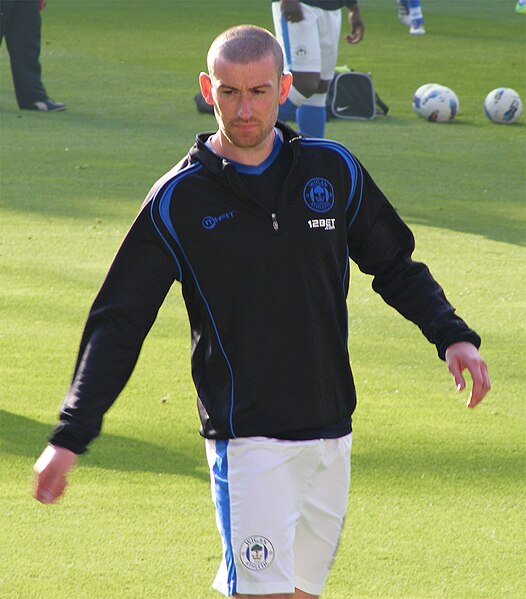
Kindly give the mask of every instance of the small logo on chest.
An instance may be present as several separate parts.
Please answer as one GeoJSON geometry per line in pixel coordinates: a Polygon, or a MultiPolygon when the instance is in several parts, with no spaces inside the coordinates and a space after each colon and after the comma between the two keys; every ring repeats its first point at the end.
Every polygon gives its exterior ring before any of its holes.
{"type": "Polygon", "coordinates": [[[234,219],[234,211],[230,211],[217,216],[205,216],[202,221],[203,228],[207,230],[211,230],[215,228],[217,224],[221,223],[227,220],[234,219]]]}

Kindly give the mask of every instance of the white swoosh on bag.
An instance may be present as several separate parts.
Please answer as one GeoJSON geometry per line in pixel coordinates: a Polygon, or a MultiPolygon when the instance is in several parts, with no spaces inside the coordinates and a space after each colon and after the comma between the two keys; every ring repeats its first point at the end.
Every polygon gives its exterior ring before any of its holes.
{"type": "Polygon", "coordinates": [[[351,105],[347,105],[347,106],[340,107],[336,107],[336,111],[339,112],[341,112],[351,107],[349,106],[351,105]]]}

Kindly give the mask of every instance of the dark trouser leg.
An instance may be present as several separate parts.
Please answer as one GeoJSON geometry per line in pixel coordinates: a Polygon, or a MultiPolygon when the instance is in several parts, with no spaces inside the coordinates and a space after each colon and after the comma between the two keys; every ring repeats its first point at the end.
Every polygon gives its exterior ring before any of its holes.
{"type": "Polygon", "coordinates": [[[47,94],[41,79],[41,66],[39,61],[41,33],[41,17],[39,7],[39,0],[13,0],[9,1],[1,0],[0,9],[2,13],[2,34],[5,39],[10,58],[11,68],[16,97],[20,108],[26,108],[36,101],[41,101],[47,99],[47,94]]]}

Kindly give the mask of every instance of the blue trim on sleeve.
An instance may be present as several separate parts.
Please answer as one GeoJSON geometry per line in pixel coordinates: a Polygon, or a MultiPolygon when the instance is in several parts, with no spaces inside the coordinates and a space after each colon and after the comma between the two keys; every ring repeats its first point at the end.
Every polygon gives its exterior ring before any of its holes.
{"type": "Polygon", "coordinates": [[[174,251],[166,239],[156,223],[153,214],[154,202],[152,201],[150,205],[150,217],[155,228],[160,237],[168,249],[170,253],[174,259],[177,265],[179,273],[177,280],[181,283],[183,278],[182,269],[180,263],[174,251]]]}
{"type": "MultiPolygon", "coordinates": [[[[190,270],[200,296],[204,304],[215,332],[216,338],[230,373],[231,387],[229,420],[230,430],[233,437],[236,438],[233,426],[233,416],[235,396],[234,389],[234,380],[233,369],[226,353],[214,318],[209,304],[201,288],[196,274],[184,250],[180,240],[170,218],[170,209],[173,191],[177,184],[185,177],[203,168],[200,164],[194,164],[182,170],[171,180],[169,184],[162,187],[154,196],[151,203],[151,209],[152,221],[154,206],[158,211],[159,215],[164,225],[179,248],[185,262],[190,270]]],[[[158,228],[156,227],[162,239],[168,246],[171,252],[178,264],[181,272],[181,267],[172,249],[158,228]]]]}
{"type": "Polygon", "coordinates": [[[177,235],[169,217],[169,205],[168,212],[163,213],[161,205],[157,206],[156,201],[161,193],[161,199],[168,193],[170,197],[174,188],[181,178],[201,168],[201,165],[195,164],[187,167],[176,174],[167,187],[164,185],[156,192],[151,201],[150,206],[150,216],[154,227],[176,262],[179,270],[179,277],[177,280],[181,282],[183,277],[181,265],[173,249],[159,228],[154,217],[154,208],[158,209],[160,217],[170,234],[180,246],[177,235]]]}

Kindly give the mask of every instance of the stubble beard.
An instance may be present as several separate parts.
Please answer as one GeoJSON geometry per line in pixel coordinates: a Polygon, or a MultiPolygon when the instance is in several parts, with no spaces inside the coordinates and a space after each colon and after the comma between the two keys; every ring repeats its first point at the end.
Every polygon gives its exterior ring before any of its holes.
{"type": "Polygon", "coordinates": [[[261,123],[253,123],[257,126],[249,131],[244,131],[238,128],[241,123],[235,123],[223,128],[223,133],[229,142],[236,147],[246,149],[252,149],[259,148],[267,139],[273,129],[273,125],[269,126],[263,127],[261,123]]]}

